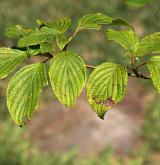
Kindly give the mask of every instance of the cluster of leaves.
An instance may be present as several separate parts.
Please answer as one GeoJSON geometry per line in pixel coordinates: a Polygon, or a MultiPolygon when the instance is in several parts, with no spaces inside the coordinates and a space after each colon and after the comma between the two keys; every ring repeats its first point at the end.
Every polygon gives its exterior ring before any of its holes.
{"type": "MultiPolygon", "coordinates": [[[[78,22],[78,24],[74,33],[69,36],[67,32],[71,24],[71,20],[68,18],[63,18],[50,23],[39,20],[37,21],[38,27],[33,29],[27,29],[22,26],[18,25],[6,29],[5,36],[17,39],[17,46],[12,48],[0,48],[0,78],[4,78],[12,71],[23,61],[27,58],[31,58],[34,56],[43,56],[47,58],[44,61],[26,66],[17,72],[10,81],[7,91],[7,105],[12,118],[19,125],[23,125],[26,121],[26,119],[31,119],[32,115],[36,108],[39,96],[43,88],[48,85],[45,64],[47,61],[51,59],[49,73],[50,82],[55,95],[61,103],[67,106],[71,106],[75,104],[77,98],[80,94],[86,84],[86,88],[88,101],[93,110],[97,113],[99,117],[103,119],[106,112],[110,109],[117,103],[121,101],[125,96],[128,76],[148,79],[152,79],[154,87],[160,92],[160,78],[159,74],[160,68],[160,56],[153,56],[146,62],[144,62],[137,66],[136,64],[136,58],[140,58],[148,54],[160,52],[160,33],[155,33],[144,38],[140,42],[134,31],[133,27],[124,20],[119,18],[112,18],[106,15],[99,13],[94,14],[89,14],[82,17],[78,22]],[[106,30],[105,35],[108,40],[113,40],[122,46],[126,52],[124,58],[132,59],[131,62],[131,66],[128,66],[111,62],[106,62],[96,67],[85,64],[82,58],[76,53],[72,51],[68,51],[68,46],[70,43],[79,32],[90,29],[95,30],[101,30],[102,26],[107,24],[121,26],[119,25],[127,26],[127,30],[114,30],[112,29],[106,30]],[[139,68],[145,65],[147,64],[151,77],[145,75],[139,71],[139,68]],[[86,68],[94,69],[90,75],[89,74],[87,85],[86,82],[87,78],[86,72],[86,68]]],[[[128,65],[130,65],[130,60],[128,60],[128,65]]]]}

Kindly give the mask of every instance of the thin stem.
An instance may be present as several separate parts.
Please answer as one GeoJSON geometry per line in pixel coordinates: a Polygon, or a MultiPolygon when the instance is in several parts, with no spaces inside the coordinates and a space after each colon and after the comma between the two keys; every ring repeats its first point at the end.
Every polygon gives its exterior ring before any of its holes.
{"type": "Polygon", "coordinates": [[[137,69],[138,69],[143,66],[147,64],[149,62],[144,62],[139,65],[134,68],[137,69]]]}
{"type": "Polygon", "coordinates": [[[63,51],[66,51],[68,46],[73,39],[74,39],[77,34],[79,30],[76,29],[76,30],[72,35],[70,42],[69,41],[63,49],[63,51]]]}
{"type": "Polygon", "coordinates": [[[79,31],[80,30],[76,30],[72,35],[72,39],[75,38],[75,37],[79,31]]]}
{"type": "Polygon", "coordinates": [[[86,63],[86,67],[91,69],[95,69],[96,67],[91,65],[87,65],[86,63]]]}
{"type": "Polygon", "coordinates": [[[151,77],[143,74],[142,73],[138,75],[138,77],[134,74],[130,73],[128,73],[128,76],[137,78],[147,79],[151,79],[151,77]]]}
{"type": "Polygon", "coordinates": [[[132,58],[132,65],[134,68],[135,64],[135,57],[133,53],[132,58]]]}
{"type": "Polygon", "coordinates": [[[47,53],[43,54],[38,54],[35,56],[39,56],[46,57],[53,58],[53,55],[50,53],[47,53]]]}
{"type": "Polygon", "coordinates": [[[51,57],[49,57],[42,62],[43,63],[45,63],[51,59],[51,57]]]}

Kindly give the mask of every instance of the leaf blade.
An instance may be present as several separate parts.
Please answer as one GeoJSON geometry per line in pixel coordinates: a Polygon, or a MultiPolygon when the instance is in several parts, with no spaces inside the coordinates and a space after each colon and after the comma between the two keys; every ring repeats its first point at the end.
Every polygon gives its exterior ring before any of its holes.
{"type": "Polygon", "coordinates": [[[31,119],[33,113],[37,105],[38,98],[43,87],[47,85],[47,80],[45,71],[44,64],[40,63],[36,64],[33,64],[23,68],[14,75],[10,82],[8,86],[7,93],[7,105],[12,118],[18,125],[22,125],[24,124],[26,119],[31,119]]]}
{"type": "Polygon", "coordinates": [[[44,42],[51,41],[54,37],[55,39],[57,34],[56,31],[54,29],[47,27],[42,27],[41,29],[34,32],[29,35],[25,36],[21,38],[20,39],[18,42],[18,47],[27,47],[32,45],[36,45],[44,42]]]}
{"type": "Polygon", "coordinates": [[[126,26],[132,29],[134,29],[133,26],[128,23],[125,19],[121,18],[113,18],[111,25],[116,25],[120,26],[118,25],[122,26],[126,26]]]}
{"type": "Polygon", "coordinates": [[[132,30],[127,30],[119,31],[110,29],[106,31],[106,37],[108,40],[112,40],[118,43],[124,48],[128,50],[131,54],[135,52],[137,48],[139,41],[138,43],[138,39],[132,30]]]}
{"type": "Polygon", "coordinates": [[[121,101],[124,98],[126,90],[127,80],[128,76],[127,73],[126,68],[120,65],[108,62],[106,63],[104,63],[94,69],[89,78],[86,89],[87,89],[87,95],[88,101],[94,112],[95,111],[98,115],[99,117],[103,119],[106,112],[111,108],[117,103],[121,101]]]}
{"type": "Polygon", "coordinates": [[[139,42],[138,48],[136,52],[136,56],[141,56],[146,55],[152,53],[159,53],[160,51],[160,32],[156,32],[158,33],[154,33],[143,38],[140,43],[139,42]]]}
{"type": "Polygon", "coordinates": [[[157,90],[159,94],[160,92],[160,73],[159,75],[160,71],[160,56],[152,56],[147,65],[150,73],[153,85],[157,90]]]}
{"type": "Polygon", "coordinates": [[[97,14],[89,14],[85,15],[79,20],[78,24],[77,31],[79,30],[92,29],[99,30],[101,29],[101,25],[108,24],[112,23],[112,18],[106,15],[99,13],[95,13],[97,14]]]}
{"type": "Polygon", "coordinates": [[[40,26],[43,25],[41,26],[45,25],[49,27],[54,29],[58,34],[63,34],[67,31],[71,24],[71,19],[67,17],[63,17],[63,18],[57,20],[52,23],[48,23],[40,20],[37,20],[37,21],[40,26]]]}
{"type": "Polygon", "coordinates": [[[68,52],[62,52],[56,55],[56,56],[52,61],[50,66],[49,73],[51,84],[54,92],[56,96],[62,104],[64,104],[68,106],[75,104],[76,99],[80,94],[85,84],[86,78],[86,68],[84,63],[80,56],[72,52],[66,51],[68,52]]]}
{"type": "Polygon", "coordinates": [[[4,78],[12,71],[27,57],[27,53],[25,51],[15,50],[17,49],[5,48],[0,48],[0,79],[4,78]]]}

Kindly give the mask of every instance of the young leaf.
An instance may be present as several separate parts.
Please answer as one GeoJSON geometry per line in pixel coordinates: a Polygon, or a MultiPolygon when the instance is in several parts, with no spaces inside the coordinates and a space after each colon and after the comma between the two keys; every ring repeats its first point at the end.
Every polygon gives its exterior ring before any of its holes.
{"type": "Polygon", "coordinates": [[[77,98],[80,94],[85,84],[86,76],[86,69],[85,64],[82,59],[81,57],[74,53],[69,51],[65,51],[67,52],[62,52],[56,55],[56,56],[52,61],[50,67],[49,74],[52,87],[56,96],[62,104],[64,104],[68,106],[70,106],[74,104],[77,98]]]}
{"type": "Polygon", "coordinates": [[[57,44],[61,51],[62,50],[63,50],[65,46],[69,43],[72,38],[70,37],[69,37],[62,35],[58,35],[57,38],[57,44]]]}
{"type": "Polygon", "coordinates": [[[110,29],[106,31],[106,38],[110,40],[112,40],[118,43],[123,47],[128,50],[131,54],[135,52],[137,48],[138,44],[138,39],[132,30],[117,31],[115,30],[110,29]]]}
{"type": "Polygon", "coordinates": [[[126,26],[132,29],[134,29],[132,25],[131,25],[125,20],[121,18],[113,18],[112,21],[111,25],[116,25],[120,26],[118,25],[126,26]]]}
{"type": "Polygon", "coordinates": [[[51,43],[41,43],[40,45],[40,49],[41,53],[45,53],[50,52],[53,50],[53,44],[51,43]]]}
{"type": "Polygon", "coordinates": [[[14,38],[18,38],[23,36],[24,34],[25,36],[25,32],[21,25],[17,25],[10,27],[5,30],[5,36],[7,37],[14,38]]]}
{"type": "Polygon", "coordinates": [[[27,53],[25,51],[15,50],[17,49],[5,48],[0,48],[0,79],[4,78],[5,77],[12,71],[27,57],[27,53]]]}
{"type": "Polygon", "coordinates": [[[55,29],[55,30],[58,34],[62,34],[65,33],[70,26],[71,24],[71,19],[66,17],[59,19],[52,23],[48,23],[43,21],[38,20],[38,24],[41,25],[45,25],[54,29],[55,29]]]}
{"type": "Polygon", "coordinates": [[[18,47],[26,47],[31,45],[35,45],[45,42],[50,41],[54,38],[56,38],[57,33],[53,28],[45,27],[47,26],[41,28],[41,29],[34,32],[29,35],[25,36],[21,38],[20,39],[18,43],[18,47]]]}
{"type": "Polygon", "coordinates": [[[38,49],[28,48],[27,53],[27,55],[29,58],[33,56],[37,56],[36,55],[41,53],[40,49],[38,49]]]}
{"type": "Polygon", "coordinates": [[[142,39],[138,46],[138,48],[136,52],[136,56],[141,56],[152,53],[156,53],[160,52],[160,32],[156,32],[158,33],[155,33],[145,37],[145,38],[142,39]]]}
{"type": "Polygon", "coordinates": [[[12,118],[18,125],[22,125],[25,123],[26,119],[31,119],[33,113],[37,105],[37,103],[38,99],[43,87],[47,85],[47,81],[46,76],[44,64],[40,63],[36,64],[33,64],[23,68],[14,75],[9,84],[7,91],[7,105],[12,118]]]}
{"type": "Polygon", "coordinates": [[[151,57],[151,58],[148,64],[147,65],[150,72],[151,78],[154,86],[158,91],[160,94],[160,56],[155,56],[151,57]]]}
{"type": "Polygon", "coordinates": [[[63,18],[56,21],[52,24],[49,25],[56,30],[58,34],[62,34],[65,33],[70,26],[71,24],[71,19],[70,19],[66,17],[63,18]]]}
{"type": "Polygon", "coordinates": [[[111,108],[117,103],[121,101],[124,98],[126,90],[127,81],[128,77],[127,73],[126,68],[120,65],[108,62],[106,63],[104,63],[94,69],[89,78],[89,80],[87,84],[87,96],[89,103],[93,110],[94,111],[98,114],[99,117],[103,119],[106,112],[111,108]]]}
{"type": "Polygon", "coordinates": [[[84,16],[79,20],[78,24],[77,31],[79,30],[92,29],[99,30],[101,29],[101,25],[108,24],[112,23],[112,18],[106,15],[104,15],[100,13],[95,13],[97,14],[89,14],[84,16]]]}

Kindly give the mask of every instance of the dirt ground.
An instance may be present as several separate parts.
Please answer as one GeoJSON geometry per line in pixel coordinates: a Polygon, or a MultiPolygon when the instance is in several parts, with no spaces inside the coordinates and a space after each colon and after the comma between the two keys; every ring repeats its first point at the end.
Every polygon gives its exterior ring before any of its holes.
{"type": "Polygon", "coordinates": [[[134,79],[130,79],[128,84],[127,93],[124,101],[111,110],[107,112],[104,120],[102,120],[93,112],[89,106],[84,93],[80,96],[75,106],[69,109],[66,108],[57,101],[55,99],[52,104],[46,105],[39,110],[29,125],[31,135],[36,141],[40,147],[42,149],[46,151],[66,151],[66,152],[70,149],[75,148],[79,151],[80,155],[88,155],[96,153],[103,150],[107,146],[113,146],[120,155],[130,150],[131,148],[136,147],[138,139],[140,135],[141,127],[143,123],[143,118],[142,111],[144,107],[143,104],[143,90],[145,90],[138,85],[134,79]]]}

